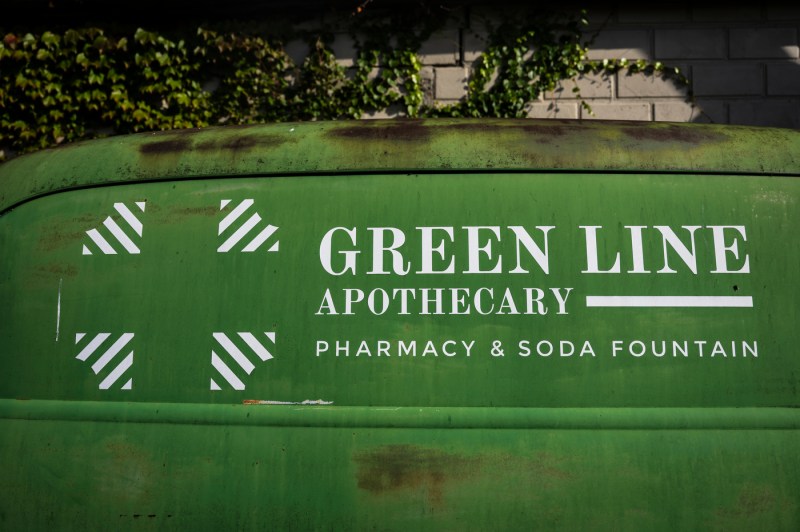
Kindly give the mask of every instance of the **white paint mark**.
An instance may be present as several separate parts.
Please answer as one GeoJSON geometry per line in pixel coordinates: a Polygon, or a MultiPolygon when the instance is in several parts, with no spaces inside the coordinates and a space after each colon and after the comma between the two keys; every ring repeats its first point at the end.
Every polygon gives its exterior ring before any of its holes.
{"type": "Polygon", "coordinates": [[[237,243],[256,225],[261,221],[261,217],[256,213],[255,213],[238,229],[218,248],[218,252],[227,252],[237,243]]]}
{"type": "Polygon", "coordinates": [[[109,217],[104,222],[105,226],[123,246],[130,254],[139,254],[140,250],[127,235],[126,235],[113,218],[109,217]]]}
{"type": "Polygon", "coordinates": [[[258,356],[263,362],[269,360],[273,357],[269,352],[255,337],[252,333],[246,332],[238,332],[239,335],[247,344],[258,356]]]}
{"type": "Polygon", "coordinates": [[[235,390],[245,390],[245,385],[216,354],[213,350],[212,353],[212,365],[225,379],[235,390]]]}
{"type": "Polygon", "coordinates": [[[275,332],[265,332],[265,334],[269,339],[272,343],[275,343],[275,332]]]}
{"type": "Polygon", "coordinates": [[[91,366],[95,374],[99,373],[125,346],[135,335],[132,333],[124,333],[115,343],[111,345],[107,351],[91,366]]]}
{"type": "Polygon", "coordinates": [[[56,333],[55,340],[57,343],[59,339],[60,327],[61,305],[61,298],[62,286],[63,278],[60,278],[59,283],[58,295],[57,304],[57,316],[56,333]]]}
{"type": "Polygon", "coordinates": [[[146,202],[135,202],[136,204],[142,212],[145,212],[145,208],[146,202]]]}
{"type": "Polygon", "coordinates": [[[261,405],[330,405],[334,404],[333,401],[325,401],[320,399],[318,400],[305,400],[301,402],[280,401],[270,400],[247,400],[243,403],[250,405],[254,404],[261,405]]]}
{"type": "Polygon", "coordinates": [[[83,245],[82,254],[85,255],[92,255],[91,251],[90,251],[86,245],[83,245]]]}
{"type": "Polygon", "coordinates": [[[83,339],[85,337],[86,333],[76,333],[75,338],[75,344],[78,344],[82,338],[83,339]]]}
{"type": "Polygon", "coordinates": [[[751,296],[586,296],[586,307],[678,307],[682,308],[691,307],[753,307],[753,300],[751,296]]]}
{"type": "Polygon", "coordinates": [[[288,131],[292,132],[296,129],[293,127],[288,131]]]}
{"type": "Polygon", "coordinates": [[[78,360],[85,361],[97,348],[101,344],[110,336],[110,333],[100,333],[92,339],[76,357],[78,360]]]}
{"type": "Polygon", "coordinates": [[[127,357],[100,383],[99,388],[105,390],[115,383],[120,376],[132,366],[134,354],[132,350],[127,357]]]}
{"type": "Polygon", "coordinates": [[[222,199],[220,202],[220,210],[224,209],[231,201],[230,199],[222,199]]]}
{"type": "Polygon", "coordinates": [[[125,390],[131,390],[132,388],[132,378],[128,380],[125,385],[122,386],[122,389],[125,390]]]}
{"type": "MultiPolygon", "coordinates": [[[[221,234],[234,222],[251,206],[255,203],[253,199],[246,199],[234,208],[219,224],[219,229],[218,234],[221,234]]],[[[226,202],[230,202],[230,200],[221,200],[226,202]]],[[[221,205],[221,210],[225,205],[221,205]]]]}
{"type": "Polygon", "coordinates": [[[265,229],[260,232],[243,250],[243,252],[252,252],[258,249],[262,245],[265,240],[275,233],[278,228],[272,225],[268,225],[265,229]]]}
{"type": "Polygon", "coordinates": [[[210,390],[218,391],[222,390],[221,389],[217,383],[212,379],[210,379],[210,390]]]}
{"type": "Polygon", "coordinates": [[[217,332],[212,335],[240,366],[248,375],[251,374],[255,366],[247,358],[231,341],[224,333],[219,333],[217,332]]]}
{"type": "Polygon", "coordinates": [[[116,252],[99,232],[95,229],[90,229],[92,230],[87,231],[87,235],[95,242],[104,254],[116,254],[116,252]]]}
{"type": "MultiPolygon", "coordinates": [[[[137,235],[141,237],[143,233],[143,227],[140,221],[136,217],[128,208],[125,204],[121,203],[115,203],[114,207],[117,211],[122,217],[131,227],[135,231],[137,235]]],[[[139,207],[144,210],[143,206],[139,207]]]]}
{"type": "Polygon", "coordinates": [[[269,252],[275,252],[279,251],[279,241],[277,241],[273,246],[272,245],[268,251],[269,252]]]}

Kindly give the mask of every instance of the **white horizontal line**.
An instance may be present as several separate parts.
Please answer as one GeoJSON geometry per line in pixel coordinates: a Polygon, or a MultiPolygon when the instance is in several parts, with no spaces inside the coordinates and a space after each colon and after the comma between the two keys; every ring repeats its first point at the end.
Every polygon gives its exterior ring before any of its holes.
{"type": "Polygon", "coordinates": [[[586,296],[586,307],[593,307],[749,307],[753,307],[753,300],[751,296],[586,296]]]}

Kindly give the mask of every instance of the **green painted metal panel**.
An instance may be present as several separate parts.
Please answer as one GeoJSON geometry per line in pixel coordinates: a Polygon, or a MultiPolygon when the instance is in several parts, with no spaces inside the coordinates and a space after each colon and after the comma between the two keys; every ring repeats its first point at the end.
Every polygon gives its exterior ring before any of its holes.
{"type": "Polygon", "coordinates": [[[516,529],[761,528],[795,530],[800,520],[798,286],[793,280],[800,258],[794,233],[799,224],[798,132],[746,128],[521,121],[446,121],[283,125],[114,138],[21,158],[0,168],[0,302],[0,491],[0,525],[12,528],[151,528],[516,529]]]}

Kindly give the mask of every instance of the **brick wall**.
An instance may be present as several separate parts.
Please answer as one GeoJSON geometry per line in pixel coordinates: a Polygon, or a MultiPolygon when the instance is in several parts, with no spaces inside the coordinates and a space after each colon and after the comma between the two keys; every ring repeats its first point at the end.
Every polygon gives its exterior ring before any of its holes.
{"type": "MultiPolygon", "coordinates": [[[[594,9],[589,11],[590,28],[585,35],[597,34],[589,58],[619,58],[657,60],[679,68],[693,82],[694,102],[687,101],[687,90],[657,76],[630,75],[590,76],[577,80],[582,95],[592,108],[592,114],[582,109],[572,92],[572,81],[545,95],[531,106],[529,117],[541,117],[708,122],[800,128],[800,55],[798,47],[800,28],[800,7],[689,8],[653,9],[620,8],[613,10],[594,9]]],[[[423,78],[430,100],[446,103],[463,98],[472,62],[478,57],[486,42],[486,21],[493,17],[492,8],[479,6],[468,8],[422,46],[419,53],[423,64],[423,78]]],[[[346,38],[336,44],[342,53],[348,49],[346,38]]],[[[374,116],[392,116],[391,112],[374,116]]]]}

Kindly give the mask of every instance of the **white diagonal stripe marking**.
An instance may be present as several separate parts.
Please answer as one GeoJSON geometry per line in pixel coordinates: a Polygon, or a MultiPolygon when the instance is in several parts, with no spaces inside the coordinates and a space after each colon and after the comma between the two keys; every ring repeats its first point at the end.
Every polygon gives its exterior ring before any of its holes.
{"type": "Polygon", "coordinates": [[[109,244],[101,234],[95,229],[92,229],[86,232],[89,237],[95,242],[104,254],[116,254],[116,252],[109,244]]]}
{"type": "Polygon", "coordinates": [[[134,354],[132,350],[127,357],[100,383],[99,388],[104,390],[107,389],[116,382],[119,377],[128,369],[132,366],[134,354]]]}
{"type": "Polygon", "coordinates": [[[214,337],[231,356],[242,368],[248,375],[252,372],[255,367],[239,349],[231,341],[224,333],[213,333],[214,337]]]}
{"type": "Polygon", "coordinates": [[[219,230],[218,234],[220,235],[254,203],[254,199],[246,199],[232,210],[219,224],[219,230]]]}
{"type": "Polygon", "coordinates": [[[108,217],[104,222],[104,224],[114,236],[130,254],[139,254],[140,250],[123,231],[112,217],[108,217]]]}
{"type": "Polygon", "coordinates": [[[114,207],[117,211],[126,221],[137,234],[140,238],[142,235],[143,226],[136,216],[131,212],[125,204],[121,203],[115,203],[114,207]]]}
{"type": "Polygon", "coordinates": [[[235,390],[244,390],[246,385],[239,379],[217,355],[212,349],[212,365],[226,380],[235,390]]]}
{"type": "Polygon", "coordinates": [[[255,251],[258,247],[278,229],[277,226],[269,225],[257,235],[243,250],[243,252],[251,252],[255,251]]]}
{"type": "Polygon", "coordinates": [[[263,361],[267,361],[273,357],[265,347],[256,339],[254,335],[248,332],[238,332],[239,335],[247,344],[259,357],[263,361]]]}
{"type": "Polygon", "coordinates": [[[218,248],[218,252],[227,252],[240,240],[256,225],[261,221],[261,217],[256,213],[251,216],[249,220],[244,224],[234,233],[218,248]]]}
{"type": "Polygon", "coordinates": [[[121,336],[92,366],[92,370],[96,374],[106,366],[114,357],[118,352],[122,350],[129,341],[133,338],[134,334],[132,333],[123,333],[121,336]]]}
{"type": "Polygon", "coordinates": [[[90,341],[76,357],[78,360],[85,361],[97,348],[104,341],[110,336],[110,333],[100,333],[96,336],[90,341]]]}

